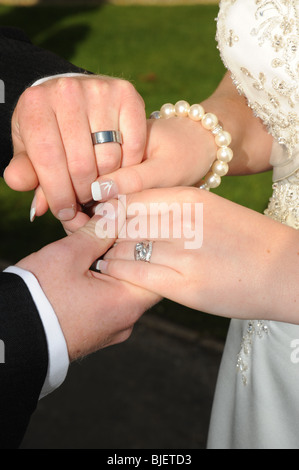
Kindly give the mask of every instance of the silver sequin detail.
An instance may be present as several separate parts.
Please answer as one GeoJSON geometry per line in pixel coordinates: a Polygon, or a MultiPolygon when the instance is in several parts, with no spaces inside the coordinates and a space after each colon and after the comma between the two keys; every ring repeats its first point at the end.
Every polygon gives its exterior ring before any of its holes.
{"type": "Polygon", "coordinates": [[[241,347],[240,351],[237,357],[237,368],[238,372],[240,372],[243,384],[247,386],[248,380],[248,376],[247,374],[249,370],[249,357],[253,344],[254,338],[264,338],[268,333],[269,329],[268,322],[260,320],[252,320],[248,322],[247,327],[246,334],[242,337],[241,347]]]}

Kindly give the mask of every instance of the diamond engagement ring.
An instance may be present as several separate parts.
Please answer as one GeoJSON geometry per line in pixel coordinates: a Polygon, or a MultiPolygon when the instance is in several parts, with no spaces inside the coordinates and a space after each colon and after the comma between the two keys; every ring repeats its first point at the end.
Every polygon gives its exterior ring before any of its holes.
{"type": "Polygon", "coordinates": [[[135,246],[135,260],[140,261],[150,262],[152,251],[153,242],[151,241],[147,241],[145,242],[138,242],[135,246]]]}
{"type": "Polygon", "coordinates": [[[122,144],[122,140],[121,131],[110,130],[108,131],[103,131],[95,132],[91,134],[93,145],[95,145],[105,143],[111,143],[111,142],[115,143],[122,144]]]}

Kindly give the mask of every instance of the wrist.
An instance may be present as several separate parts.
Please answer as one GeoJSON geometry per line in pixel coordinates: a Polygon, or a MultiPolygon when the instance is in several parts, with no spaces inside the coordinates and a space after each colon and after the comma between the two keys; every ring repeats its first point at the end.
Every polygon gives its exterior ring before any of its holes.
{"type": "MultiPolygon", "coordinates": [[[[202,105],[198,104],[193,104],[191,107],[188,102],[181,100],[174,105],[170,103],[163,105],[160,110],[152,113],[151,118],[156,119],[183,118],[188,117],[195,123],[200,123],[202,128],[209,132],[214,138],[214,142],[217,149],[215,152],[214,161],[209,171],[204,178],[200,185],[200,189],[210,190],[219,186],[221,182],[221,177],[227,174],[229,169],[228,163],[233,159],[233,152],[230,146],[232,138],[229,132],[223,129],[216,114],[206,112],[202,105]]],[[[201,146],[205,148],[204,144],[202,141],[201,146]]]]}

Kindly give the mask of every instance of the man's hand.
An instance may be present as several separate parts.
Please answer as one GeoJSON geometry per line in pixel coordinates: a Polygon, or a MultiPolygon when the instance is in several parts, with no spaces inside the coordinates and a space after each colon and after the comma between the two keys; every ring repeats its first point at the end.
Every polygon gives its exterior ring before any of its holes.
{"type": "Polygon", "coordinates": [[[33,273],[38,280],[45,294],[52,305],[59,321],[67,343],[70,360],[74,360],[104,347],[124,341],[129,337],[134,324],[144,312],[159,300],[158,296],[139,288],[105,275],[93,272],[89,269],[93,262],[105,253],[114,242],[118,231],[122,226],[125,220],[125,209],[115,201],[110,201],[103,208],[102,214],[106,217],[95,216],[83,227],[77,232],[72,235],[47,246],[17,263],[18,266],[33,273]]]}
{"type": "Polygon", "coordinates": [[[7,168],[4,176],[7,184],[14,190],[23,191],[38,189],[33,206],[33,214],[42,215],[49,207],[55,216],[62,221],[74,219],[77,211],[77,203],[83,204],[91,200],[91,185],[100,176],[113,172],[119,168],[139,163],[143,157],[146,140],[146,120],[143,100],[132,85],[128,81],[102,76],[86,76],[53,78],[39,85],[29,88],[21,95],[12,117],[12,136],[14,151],[13,159],[7,168]],[[105,130],[120,130],[123,138],[123,145],[112,143],[93,145],[90,133],[105,130]]]}

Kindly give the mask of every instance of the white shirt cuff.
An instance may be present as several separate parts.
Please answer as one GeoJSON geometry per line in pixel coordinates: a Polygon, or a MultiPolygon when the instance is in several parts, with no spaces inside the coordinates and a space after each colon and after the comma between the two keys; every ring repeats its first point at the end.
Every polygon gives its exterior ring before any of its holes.
{"type": "Polygon", "coordinates": [[[85,77],[89,75],[88,74],[78,73],[62,73],[64,74],[59,74],[51,76],[49,76],[39,79],[32,84],[31,86],[35,86],[40,85],[45,82],[49,80],[64,77],[76,77],[81,76],[85,77]]]}
{"type": "Polygon", "coordinates": [[[69,359],[67,345],[57,317],[51,305],[36,278],[32,273],[16,266],[10,266],[3,272],[9,272],[19,275],[27,285],[40,316],[44,329],[47,341],[48,349],[48,366],[47,375],[39,398],[42,398],[52,392],[62,384],[66,377],[69,365],[69,359]]]}

